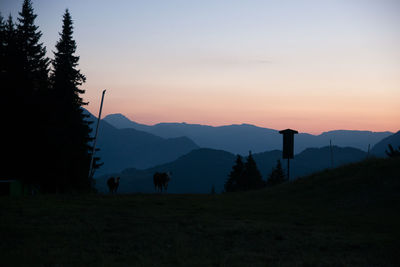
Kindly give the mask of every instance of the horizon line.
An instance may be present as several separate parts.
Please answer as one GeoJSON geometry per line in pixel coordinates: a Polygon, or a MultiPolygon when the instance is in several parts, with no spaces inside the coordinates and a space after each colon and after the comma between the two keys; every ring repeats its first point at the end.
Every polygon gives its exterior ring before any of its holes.
{"type": "MultiPolygon", "coordinates": [[[[149,123],[151,124],[141,122],[134,120],[133,120],[126,115],[118,112],[119,113],[110,113],[103,116],[102,120],[106,118],[107,116],[112,115],[121,115],[126,118],[131,122],[147,126],[155,126],[161,124],[181,124],[196,125],[212,127],[216,128],[219,127],[234,126],[247,125],[270,130],[279,131],[284,129],[279,129],[265,127],[263,126],[259,126],[255,124],[243,122],[242,123],[220,124],[208,124],[194,123],[190,123],[183,121],[182,122],[176,121],[162,121],[155,123],[149,123]]],[[[380,133],[384,133],[386,132],[394,134],[400,131],[400,129],[395,131],[387,130],[376,131],[363,129],[364,130],[356,129],[348,129],[338,128],[340,129],[322,130],[324,131],[312,132],[299,131],[300,134],[320,135],[324,133],[327,133],[335,131],[352,131],[363,132],[380,133]]],[[[285,129],[292,128],[290,127],[286,127],[285,129]]]]}

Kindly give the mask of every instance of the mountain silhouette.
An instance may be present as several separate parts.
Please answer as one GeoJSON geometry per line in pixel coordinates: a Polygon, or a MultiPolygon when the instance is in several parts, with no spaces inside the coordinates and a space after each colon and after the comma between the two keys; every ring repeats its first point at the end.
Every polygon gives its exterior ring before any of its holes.
{"type": "MultiPolygon", "coordinates": [[[[216,192],[222,192],[224,184],[236,158],[235,154],[220,150],[202,148],[194,150],[174,161],[157,166],[144,170],[139,170],[135,168],[126,169],[120,173],[116,173],[99,177],[96,181],[98,190],[102,192],[106,192],[106,180],[111,175],[121,176],[119,192],[124,193],[144,192],[149,193],[154,192],[153,180],[152,177],[155,172],[161,172],[172,171],[172,178],[169,184],[168,192],[173,193],[209,193],[212,187],[215,187],[216,192]]],[[[307,149],[301,153],[297,154],[291,162],[291,177],[294,178],[308,174],[331,167],[330,152],[330,147],[317,148],[307,149]]],[[[253,154],[253,156],[264,180],[275,166],[278,159],[282,158],[282,152],[278,150],[253,154]]],[[[353,148],[343,148],[334,146],[333,149],[335,167],[348,163],[359,161],[366,158],[366,152],[353,148]]],[[[286,169],[286,160],[282,160],[283,166],[286,169]]]]}
{"type": "MultiPolygon", "coordinates": [[[[220,126],[216,127],[196,124],[178,123],[161,123],[151,126],[137,123],[130,120],[122,114],[112,114],[105,117],[104,119],[115,127],[120,129],[125,128],[131,128],[147,132],[165,138],[170,138],[186,136],[192,140],[201,147],[224,150],[236,154],[247,154],[249,150],[258,153],[268,150],[282,149],[282,137],[277,130],[259,127],[253,125],[247,124],[220,126]]],[[[299,153],[308,148],[313,147],[321,147],[328,146],[331,140],[333,144],[342,147],[354,147],[367,152],[368,144],[372,146],[384,138],[390,136],[391,132],[352,131],[350,130],[335,130],[316,135],[301,133],[295,136],[295,153],[299,153]]]]}
{"type": "MultiPolygon", "coordinates": [[[[103,175],[107,173],[119,172],[128,167],[133,167],[143,169],[164,163],[172,161],[185,154],[195,149],[199,148],[193,141],[186,137],[170,138],[164,138],[145,132],[130,128],[124,129],[118,129],[114,127],[105,120],[101,120],[99,130],[98,138],[96,147],[100,149],[96,154],[104,164],[95,173],[96,176],[103,175]]],[[[97,120],[93,115],[86,111],[90,116],[89,120],[96,122],[91,125],[94,129],[97,120]]]]}
{"type": "Polygon", "coordinates": [[[385,157],[387,156],[385,152],[385,150],[388,150],[388,145],[390,144],[397,150],[400,145],[400,131],[398,131],[398,132],[383,139],[372,147],[371,154],[380,157],[385,157]]]}

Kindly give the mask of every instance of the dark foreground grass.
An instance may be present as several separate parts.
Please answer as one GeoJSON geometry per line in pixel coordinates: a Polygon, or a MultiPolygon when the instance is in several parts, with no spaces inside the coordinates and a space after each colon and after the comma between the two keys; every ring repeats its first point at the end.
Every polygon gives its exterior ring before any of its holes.
{"type": "Polygon", "coordinates": [[[220,266],[400,266],[400,160],[371,160],[318,174],[273,188],[254,192],[213,195],[118,195],[114,196],[96,195],[57,195],[16,198],[0,197],[0,266],[220,266]]]}

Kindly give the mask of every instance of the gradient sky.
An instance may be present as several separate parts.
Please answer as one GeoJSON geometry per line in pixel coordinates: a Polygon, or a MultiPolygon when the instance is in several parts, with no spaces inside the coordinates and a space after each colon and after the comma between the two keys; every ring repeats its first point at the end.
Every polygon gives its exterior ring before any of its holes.
{"type": "MultiPolygon", "coordinates": [[[[38,17],[36,22],[43,34],[42,41],[47,47],[49,57],[53,57],[53,51],[61,29],[62,16],[66,7],[70,10],[75,26],[74,37],[78,46],[77,53],[80,57],[80,69],[87,78],[84,99],[90,103],[87,109],[97,116],[102,90],[107,89],[103,114],[121,113],[133,120],[141,123],[152,124],[160,122],[181,122],[217,125],[248,123],[275,129],[293,128],[301,132],[317,133],[335,129],[351,129],[381,131],[398,131],[400,127],[400,0],[316,0],[312,1],[288,0],[265,1],[245,0],[203,0],[199,1],[177,0],[111,1],[87,0],[37,0],[32,3],[38,17]]],[[[7,16],[10,12],[15,18],[22,5],[22,0],[2,0],[0,4],[2,16],[7,16]]]]}

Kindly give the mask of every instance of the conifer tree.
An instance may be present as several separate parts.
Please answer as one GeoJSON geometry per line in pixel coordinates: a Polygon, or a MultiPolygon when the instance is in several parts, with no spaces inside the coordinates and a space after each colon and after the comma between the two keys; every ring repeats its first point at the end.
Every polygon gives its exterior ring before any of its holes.
{"type": "Polygon", "coordinates": [[[57,153],[62,156],[62,160],[58,162],[59,174],[57,180],[57,190],[64,191],[89,191],[92,185],[92,181],[88,177],[91,152],[90,142],[93,140],[90,136],[91,129],[87,120],[88,115],[84,115],[82,106],[87,105],[80,96],[86,91],[79,88],[85,81],[85,76],[77,69],[79,57],[75,55],[76,49],[76,43],[72,36],[73,32],[73,22],[70,14],[67,9],[63,16],[63,25],[59,40],[56,45],[56,49],[52,63],[53,69],[51,77],[53,92],[55,100],[56,128],[58,139],[57,153]]]}
{"type": "MultiPolygon", "coordinates": [[[[37,16],[34,12],[31,1],[29,0],[24,0],[21,11],[19,14],[17,28],[18,48],[22,56],[20,64],[22,64],[23,72],[21,76],[22,87],[20,89],[23,96],[28,97],[40,91],[48,89],[49,60],[46,56],[46,48],[40,41],[42,34],[34,23],[37,16]]],[[[31,99],[27,100],[31,102],[31,99]]]]}
{"type": "Polygon", "coordinates": [[[23,125],[17,125],[16,129],[15,142],[19,144],[20,148],[16,150],[20,153],[21,163],[25,165],[24,170],[21,174],[23,178],[30,183],[39,185],[45,174],[47,168],[46,159],[49,155],[49,147],[47,142],[48,124],[48,117],[49,111],[47,107],[47,95],[49,91],[49,60],[46,56],[46,48],[40,41],[42,34],[35,22],[37,15],[35,14],[30,0],[24,0],[21,11],[19,13],[18,21],[16,27],[16,53],[12,70],[13,74],[17,74],[17,78],[12,81],[15,85],[15,98],[18,104],[17,121],[23,118],[26,123],[23,125]]]}
{"type": "Polygon", "coordinates": [[[19,77],[22,70],[21,66],[19,65],[21,57],[21,53],[19,53],[17,43],[17,34],[13,20],[11,15],[9,15],[8,20],[3,24],[1,37],[2,41],[1,56],[1,71],[3,86],[4,84],[3,96],[7,97],[7,101],[11,102],[15,102],[16,94],[18,90],[19,77]]]}
{"type": "Polygon", "coordinates": [[[238,181],[238,187],[242,190],[253,190],[262,188],[265,186],[265,182],[264,182],[253,157],[251,151],[249,151],[249,156],[247,157],[246,162],[244,166],[244,170],[243,174],[239,180],[238,181]]]}
{"type": "Polygon", "coordinates": [[[5,157],[3,157],[3,162],[4,166],[2,171],[5,176],[11,178],[18,178],[15,173],[17,159],[17,155],[16,151],[18,151],[20,147],[16,135],[18,128],[16,121],[18,118],[18,108],[16,112],[10,112],[10,106],[15,103],[18,107],[16,93],[17,91],[16,82],[18,75],[15,62],[17,56],[16,51],[16,41],[14,24],[10,15],[7,21],[4,21],[1,16],[0,31],[0,78],[2,91],[1,114],[4,114],[3,119],[3,123],[7,126],[2,129],[3,140],[2,145],[2,152],[5,157]]]}
{"type": "Polygon", "coordinates": [[[39,95],[48,91],[48,70],[49,60],[45,57],[46,49],[40,42],[41,33],[34,23],[36,16],[33,11],[31,1],[25,0],[19,13],[18,22],[15,28],[11,15],[6,23],[3,22],[1,41],[1,70],[2,94],[2,112],[5,116],[4,122],[7,127],[3,132],[4,136],[2,150],[7,156],[3,172],[10,178],[22,179],[35,185],[40,179],[43,169],[41,156],[45,139],[43,134],[46,120],[42,113],[46,110],[44,103],[39,95]]]}
{"type": "Polygon", "coordinates": [[[244,164],[240,155],[237,155],[236,161],[234,167],[233,165],[232,170],[228,176],[228,179],[225,184],[225,191],[228,192],[232,192],[237,191],[239,190],[238,185],[238,181],[241,177],[243,174],[244,168],[244,164]]]}
{"type": "MultiPolygon", "coordinates": [[[[2,31],[1,38],[1,69],[2,93],[2,97],[4,100],[2,107],[7,109],[10,107],[6,104],[12,104],[17,106],[23,109],[24,107],[18,104],[20,99],[17,97],[22,95],[16,93],[18,93],[20,86],[20,77],[23,70],[21,64],[21,54],[18,48],[17,43],[17,34],[13,20],[11,15],[9,15],[8,20],[3,23],[1,33],[2,31]]],[[[16,119],[11,117],[16,113],[12,112],[8,118],[16,119]]],[[[15,110],[18,111],[19,109],[15,110]]]]}
{"type": "Polygon", "coordinates": [[[273,169],[268,178],[266,184],[268,185],[266,186],[271,186],[276,185],[282,183],[286,181],[286,178],[280,160],[278,160],[277,163],[276,167],[273,169]]]}
{"type": "Polygon", "coordinates": [[[4,59],[5,57],[5,22],[3,17],[0,12],[0,81],[4,82],[3,81],[4,77],[3,71],[4,73],[5,65],[4,59]]]}

